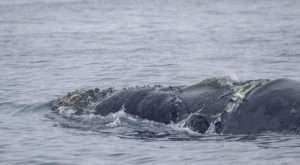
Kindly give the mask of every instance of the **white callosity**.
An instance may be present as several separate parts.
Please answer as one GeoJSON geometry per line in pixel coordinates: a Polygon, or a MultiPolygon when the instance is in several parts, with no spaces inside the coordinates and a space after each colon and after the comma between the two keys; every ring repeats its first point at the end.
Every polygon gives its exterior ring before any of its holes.
{"type": "Polygon", "coordinates": [[[261,84],[262,81],[260,80],[253,80],[248,82],[236,85],[233,85],[232,88],[233,95],[232,96],[229,103],[227,105],[225,109],[226,112],[231,113],[235,111],[243,101],[247,94],[254,89],[257,85],[261,84]]]}

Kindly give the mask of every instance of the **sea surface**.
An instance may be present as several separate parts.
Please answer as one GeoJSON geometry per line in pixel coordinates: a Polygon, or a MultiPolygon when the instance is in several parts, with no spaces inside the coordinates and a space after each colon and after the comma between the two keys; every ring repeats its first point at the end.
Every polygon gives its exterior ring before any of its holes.
{"type": "Polygon", "coordinates": [[[190,85],[211,77],[228,76],[236,80],[289,78],[300,81],[300,0],[294,0],[86,0],[0,0],[0,164],[20,164],[24,165],[43,164],[201,164],[209,165],[256,164],[300,164],[300,135],[268,133],[257,135],[219,135],[211,134],[201,135],[175,125],[166,125],[136,118],[121,111],[106,117],[98,116],[54,116],[47,103],[76,89],[101,88],[113,87],[118,89],[140,85],[190,85]]]}

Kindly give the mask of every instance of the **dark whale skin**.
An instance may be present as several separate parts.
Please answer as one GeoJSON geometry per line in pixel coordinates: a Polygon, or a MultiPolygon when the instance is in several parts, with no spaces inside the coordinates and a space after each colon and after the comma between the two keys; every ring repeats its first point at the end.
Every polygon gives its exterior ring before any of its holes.
{"type": "Polygon", "coordinates": [[[222,79],[208,79],[194,85],[188,86],[167,87],[157,86],[153,86],[129,88],[121,90],[115,90],[111,88],[102,90],[97,89],[81,92],[76,91],[51,102],[53,111],[59,113],[59,107],[71,107],[77,111],[72,115],[79,115],[92,114],[105,116],[118,111],[123,110],[127,113],[145,119],[167,124],[174,123],[183,123],[183,127],[187,127],[196,132],[205,133],[211,128],[215,133],[224,134],[257,134],[269,131],[274,132],[300,133],[300,83],[296,81],[288,79],[266,80],[254,80],[242,82],[237,82],[224,78],[222,79]],[[94,107],[89,105],[95,105],[94,107]]]}
{"type": "Polygon", "coordinates": [[[256,134],[268,131],[273,132],[300,133],[300,83],[296,81],[288,79],[278,79],[269,82],[264,85],[253,90],[246,98],[236,111],[232,113],[230,117],[227,122],[228,122],[223,131],[224,134],[256,134]]]}
{"type": "Polygon", "coordinates": [[[172,123],[176,123],[187,118],[191,114],[201,109],[205,109],[205,113],[209,114],[213,114],[220,113],[224,108],[229,99],[230,95],[227,96],[221,99],[218,99],[220,96],[230,90],[229,87],[211,86],[199,86],[195,85],[187,88],[181,87],[159,88],[159,89],[151,87],[145,87],[129,89],[124,90],[117,93],[108,99],[100,103],[96,108],[96,114],[104,115],[108,115],[110,113],[116,112],[123,108],[124,108],[125,112],[146,119],[167,124],[172,123]]]}

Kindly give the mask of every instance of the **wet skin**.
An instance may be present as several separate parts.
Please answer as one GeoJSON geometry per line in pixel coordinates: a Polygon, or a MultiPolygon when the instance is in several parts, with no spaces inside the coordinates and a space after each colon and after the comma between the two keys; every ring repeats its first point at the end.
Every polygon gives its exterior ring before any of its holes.
{"type": "Polygon", "coordinates": [[[277,132],[298,133],[300,132],[300,83],[292,80],[286,79],[279,79],[267,83],[260,87],[255,89],[247,95],[244,102],[240,105],[237,111],[233,112],[227,122],[227,124],[223,131],[224,133],[237,134],[248,134],[259,133],[267,131],[277,132]]]}
{"type": "Polygon", "coordinates": [[[119,90],[110,89],[102,90],[97,89],[80,92],[73,92],[62,98],[55,100],[51,103],[53,111],[58,112],[60,107],[70,106],[77,111],[73,115],[93,114],[106,116],[107,115],[122,110],[129,114],[137,116],[141,118],[163,123],[167,124],[172,123],[183,123],[183,126],[187,127],[196,132],[203,133],[207,132],[210,127],[215,133],[232,134],[254,134],[268,131],[300,133],[300,83],[289,79],[280,79],[271,81],[267,80],[257,80],[242,82],[235,82],[227,78],[220,79],[208,79],[194,85],[177,87],[163,87],[159,86],[149,87],[138,87],[119,90]]]}

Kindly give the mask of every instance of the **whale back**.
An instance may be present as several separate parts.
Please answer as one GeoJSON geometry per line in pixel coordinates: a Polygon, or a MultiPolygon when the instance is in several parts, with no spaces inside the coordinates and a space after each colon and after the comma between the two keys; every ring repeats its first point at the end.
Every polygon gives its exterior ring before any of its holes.
{"type": "Polygon", "coordinates": [[[146,119],[164,123],[178,122],[187,116],[188,110],[185,105],[178,96],[178,91],[173,89],[159,88],[159,89],[152,87],[142,87],[140,88],[136,88],[126,89],[117,93],[113,96],[101,102],[96,108],[96,114],[104,115],[104,116],[110,113],[116,112],[123,109],[126,113],[140,117],[146,119]]]}
{"type": "Polygon", "coordinates": [[[242,134],[259,133],[268,131],[281,132],[300,132],[300,83],[289,79],[278,79],[269,82],[262,86],[257,88],[250,93],[236,111],[232,113],[229,119],[228,124],[224,127],[223,133],[237,134],[242,134]]]}
{"type": "Polygon", "coordinates": [[[210,79],[194,85],[183,87],[147,87],[129,88],[115,93],[114,95],[103,101],[96,107],[96,113],[104,116],[118,111],[122,109],[127,113],[133,115],[146,119],[164,123],[175,123],[184,120],[191,114],[196,112],[204,113],[209,119],[224,111],[225,108],[232,94],[230,85],[220,83],[219,81],[232,81],[225,79],[210,79]]]}

